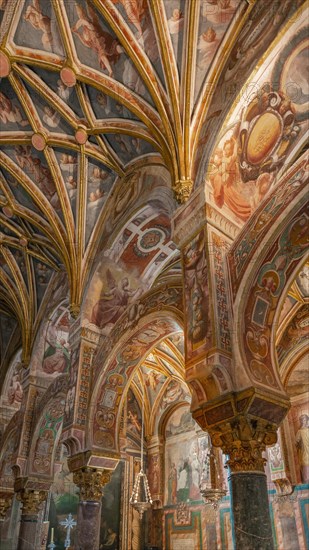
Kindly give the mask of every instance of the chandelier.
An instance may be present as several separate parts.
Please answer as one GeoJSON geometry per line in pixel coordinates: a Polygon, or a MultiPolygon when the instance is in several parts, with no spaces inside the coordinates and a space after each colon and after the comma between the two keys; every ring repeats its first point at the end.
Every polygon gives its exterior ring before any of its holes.
{"type": "Polygon", "coordinates": [[[220,471],[220,465],[217,457],[211,444],[211,446],[207,453],[203,470],[202,478],[199,489],[205,503],[205,504],[209,504],[216,510],[217,510],[221,499],[226,495],[227,491],[223,488],[222,483],[222,479],[220,471]]]}
{"type": "Polygon", "coordinates": [[[143,457],[144,435],[144,386],[142,386],[142,415],[141,438],[141,461],[140,459],[141,466],[140,471],[137,475],[135,481],[131,497],[129,502],[139,513],[141,520],[144,512],[151,507],[152,503],[148,480],[146,475],[143,469],[143,457]]]}

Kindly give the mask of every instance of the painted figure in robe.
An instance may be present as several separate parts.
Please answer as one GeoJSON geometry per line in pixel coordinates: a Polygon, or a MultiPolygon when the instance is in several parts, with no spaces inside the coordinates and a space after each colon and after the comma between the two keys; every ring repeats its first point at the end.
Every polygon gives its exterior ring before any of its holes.
{"type": "Polygon", "coordinates": [[[93,50],[96,52],[100,66],[103,70],[106,69],[109,76],[113,75],[112,63],[114,64],[118,61],[121,50],[121,48],[117,40],[110,34],[102,30],[99,20],[95,11],[91,8],[90,4],[87,4],[87,11],[83,9],[83,7],[76,3],[76,11],[78,16],[78,20],[72,28],[72,32],[76,34],[84,46],[93,50]]]}
{"type": "Polygon", "coordinates": [[[43,365],[42,364],[43,371],[49,374],[59,373],[63,373],[67,371],[70,363],[70,354],[66,340],[62,337],[59,342],[54,343],[50,343],[44,354],[43,365]]]}
{"type": "Polygon", "coordinates": [[[297,446],[299,462],[301,474],[301,478],[303,483],[307,483],[309,480],[309,414],[302,414],[299,418],[300,426],[296,434],[296,446],[297,446]]]}
{"type": "Polygon", "coordinates": [[[92,311],[91,322],[100,328],[102,328],[110,323],[114,324],[116,321],[125,310],[131,299],[138,296],[139,289],[135,290],[130,288],[130,283],[127,277],[123,277],[117,286],[117,284],[109,268],[106,273],[107,282],[109,289],[108,291],[104,292],[99,300],[94,306],[92,311]]]}

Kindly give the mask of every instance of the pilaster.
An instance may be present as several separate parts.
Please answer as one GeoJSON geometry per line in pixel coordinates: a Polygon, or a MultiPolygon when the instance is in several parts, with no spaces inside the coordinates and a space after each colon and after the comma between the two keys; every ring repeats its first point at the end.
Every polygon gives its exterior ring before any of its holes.
{"type": "Polygon", "coordinates": [[[173,239],[181,250],[184,281],[185,343],[186,380],[193,389],[192,405],[196,406],[217,396],[233,389],[231,322],[231,306],[229,300],[229,290],[225,256],[240,228],[236,222],[225,217],[220,211],[207,203],[206,190],[202,187],[194,192],[187,203],[177,211],[172,221],[173,239]]]}
{"type": "Polygon", "coordinates": [[[78,318],[72,327],[70,336],[71,356],[71,363],[68,384],[68,389],[65,407],[62,436],[61,440],[67,444],[72,455],[84,449],[87,444],[86,439],[86,427],[88,408],[91,392],[91,388],[93,375],[92,370],[93,360],[100,342],[100,336],[95,332],[80,326],[80,318],[78,318]]]}
{"type": "Polygon", "coordinates": [[[14,466],[14,474],[15,478],[24,476],[26,472],[31,442],[32,428],[34,412],[39,398],[44,392],[46,388],[37,383],[36,379],[31,373],[31,365],[24,372],[22,381],[23,391],[23,398],[20,411],[22,414],[21,430],[19,436],[19,443],[14,466]]]}
{"type": "Polygon", "coordinates": [[[154,509],[158,509],[163,507],[164,495],[164,481],[163,477],[164,453],[164,445],[163,438],[158,436],[154,436],[149,439],[147,448],[148,452],[148,478],[151,496],[154,504],[153,507],[154,509]]]}

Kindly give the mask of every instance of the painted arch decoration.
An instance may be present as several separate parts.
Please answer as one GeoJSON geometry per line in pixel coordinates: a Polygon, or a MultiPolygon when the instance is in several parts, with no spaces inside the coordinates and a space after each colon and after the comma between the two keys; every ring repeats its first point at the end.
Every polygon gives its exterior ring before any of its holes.
{"type": "MultiPolygon", "coordinates": [[[[308,222],[306,206],[307,161],[305,155],[289,174],[291,179],[287,176],[291,190],[294,186],[294,200],[289,202],[286,197],[279,203],[275,214],[279,222],[278,228],[274,232],[274,241],[271,247],[262,248],[265,243],[265,226],[261,224],[262,220],[268,221],[268,209],[274,207],[280,195],[280,187],[279,193],[271,195],[258,210],[257,214],[250,223],[252,237],[256,233],[256,238],[251,241],[251,254],[244,254],[246,269],[237,280],[234,263],[231,280],[234,285],[234,302],[238,303],[240,294],[244,293],[249,280],[252,290],[247,300],[243,301],[242,310],[246,329],[242,325],[243,337],[239,334],[239,346],[237,352],[241,364],[245,365],[244,376],[255,385],[284,393],[283,387],[279,377],[277,358],[274,346],[274,341],[273,327],[279,312],[278,308],[288,286],[306,257],[308,222]],[[252,272],[252,265],[257,267],[252,272]],[[258,258],[257,263],[253,258],[258,258]]],[[[237,251],[242,250],[242,238],[245,242],[247,237],[241,234],[237,240],[237,251]]],[[[229,254],[229,264],[233,263],[233,255],[236,250],[235,242],[229,254]]],[[[266,237],[269,239],[269,229],[266,237]]]]}
{"type": "MultiPolygon", "coordinates": [[[[128,387],[137,367],[149,351],[153,347],[169,335],[179,331],[179,325],[177,321],[166,317],[163,311],[154,317],[150,315],[145,317],[141,326],[123,337],[114,357],[110,357],[107,361],[104,368],[99,370],[96,377],[96,389],[91,397],[90,415],[87,421],[91,427],[90,442],[96,448],[104,448],[109,451],[118,449],[118,442],[116,437],[117,427],[120,422],[121,411],[124,398],[124,392],[128,387]]],[[[98,357],[96,357],[95,367],[98,357]]]]}

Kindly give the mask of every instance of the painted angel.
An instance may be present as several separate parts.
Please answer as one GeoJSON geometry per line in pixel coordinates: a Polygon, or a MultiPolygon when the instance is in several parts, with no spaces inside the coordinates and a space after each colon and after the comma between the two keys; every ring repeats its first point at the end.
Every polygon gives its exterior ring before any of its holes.
{"type": "Polygon", "coordinates": [[[172,15],[168,20],[168,28],[171,35],[178,35],[181,30],[182,32],[184,25],[184,18],[183,14],[180,9],[176,8],[173,11],[172,15]]]}
{"type": "Polygon", "coordinates": [[[0,119],[3,124],[12,123],[16,123],[22,126],[25,126],[29,124],[28,120],[23,119],[20,109],[15,105],[12,102],[4,93],[0,92],[0,119]]]}
{"type": "Polygon", "coordinates": [[[60,121],[60,117],[59,113],[47,105],[47,106],[44,107],[44,111],[43,120],[49,127],[54,128],[58,127],[58,125],[60,121]]]}
{"type": "Polygon", "coordinates": [[[20,367],[18,364],[15,369],[11,379],[10,384],[8,391],[8,400],[10,404],[20,404],[22,400],[23,392],[23,391],[21,383],[20,371],[20,367]]]}
{"type": "Polygon", "coordinates": [[[199,40],[197,47],[200,57],[200,61],[198,65],[200,69],[204,70],[208,68],[219,46],[220,41],[221,37],[218,37],[216,32],[213,27],[209,27],[205,32],[200,35],[199,40]]]}
{"type": "Polygon", "coordinates": [[[53,50],[52,49],[53,43],[53,38],[51,30],[51,19],[47,15],[43,14],[40,4],[39,0],[32,0],[32,4],[27,7],[26,12],[24,18],[27,22],[31,24],[33,28],[42,32],[42,36],[41,38],[43,47],[49,51],[53,50]]]}
{"type": "Polygon", "coordinates": [[[110,77],[113,75],[112,64],[117,63],[120,53],[122,50],[117,40],[110,34],[102,30],[99,19],[95,11],[88,2],[87,5],[87,11],[80,5],[76,3],[76,11],[79,18],[71,30],[77,35],[84,46],[93,50],[96,52],[100,66],[104,70],[106,69],[110,77]]]}
{"type": "Polygon", "coordinates": [[[116,4],[120,3],[123,7],[126,13],[129,22],[135,27],[138,32],[138,38],[142,37],[143,31],[141,26],[141,22],[146,8],[146,4],[145,0],[112,0],[113,3],[116,4]]]}
{"type": "Polygon", "coordinates": [[[216,25],[227,25],[232,18],[236,10],[237,4],[237,0],[218,0],[218,3],[216,5],[206,0],[202,6],[202,16],[206,18],[210,22],[216,25]]]}
{"type": "Polygon", "coordinates": [[[151,388],[151,390],[156,391],[156,389],[158,385],[160,382],[161,374],[160,374],[155,371],[151,370],[148,374],[145,382],[146,386],[151,388]]]}

